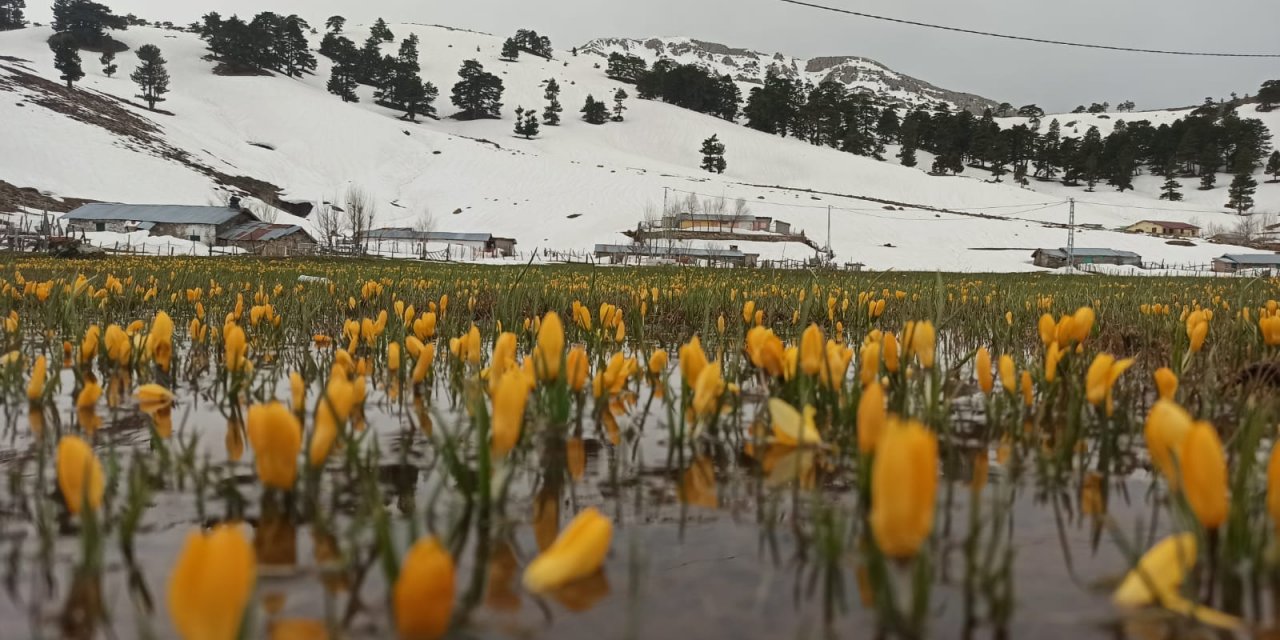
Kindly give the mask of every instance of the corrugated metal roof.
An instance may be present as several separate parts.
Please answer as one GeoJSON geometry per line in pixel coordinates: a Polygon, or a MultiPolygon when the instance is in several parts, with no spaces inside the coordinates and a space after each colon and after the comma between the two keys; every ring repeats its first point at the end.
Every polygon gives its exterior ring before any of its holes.
{"type": "MultiPolygon", "coordinates": [[[[219,240],[244,242],[248,241],[268,241],[282,238],[300,232],[306,233],[302,226],[277,224],[255,221],[236,225],[217,234],[219,240]]],[[[308,240],[313,241],[308,234],[308,240]]]]}
{"type": "Polygon", "coordinates": [[[372,230],[367,234],[370,239],[399,240],[413,240],[429,242],[475,242],[486,243],[495,237],[488,233],[440,232],[424,232],[406,228],[384,228],[372,230]]]}
{"type": "MultiPolygon", "coordinates": [[[[1107,257],[1142,258],[1139,254],[1129,251],[1109,249],[1107,248],[1074,248],[1073,255],[1078,258],[1083,257],[1107,257]]],[[[1037,252],[1042,252],[1048,255],[1065,259],[1067,258],[1068,253],[1066,248],[1058,248],[1056,249],[1038,249],[1037,252]]]]}
{"type": "Polygon", "coordinates": [[[748,255],[739,250],[707,249],[687,248],[664,246],[622,245],[597,244],[594,249],[596,254],[617,255],[623,254],[630,255],[638,255],[654,257],[686,257],[709,258],[743,258],[748,255]]]}
{"type": "Polygon", "coordinates": [[[229,221],[242,214],[241,211],[225,207],[178,205],[144,205],[109,203],[93,203],[84,205],[68,213],[64,217],[71,220],[132,221],[175,224],[203,224],[218,225],[229,221]]]}
{"type": "Polygon", "coordinates": [[[1255,265],[1280,265],[1280,254],[1226,254],[1218,259],[1234,262],[1238,264],[1255,265]]]}

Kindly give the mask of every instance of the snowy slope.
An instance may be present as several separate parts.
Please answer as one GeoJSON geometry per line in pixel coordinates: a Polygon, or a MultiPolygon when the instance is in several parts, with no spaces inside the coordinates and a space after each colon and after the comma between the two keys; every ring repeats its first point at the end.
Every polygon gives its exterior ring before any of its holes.
{"type": "MultiPolygon", "coordinates": [[[[745,199],[756,215],[770,215],[825,241],[828,207],[832,205],[831,242],[839,262],[861,261],[873,268],[1013,271],[1030,269],[1030,249],[1065,245],[1065,221],[1064,197],[973,178],[933,178],[923,172],[753,131],[742,126],[656,102],[630,100],[627,121],[592,127],[576,117],[586,95],[611,96],[619,84],[604,77],[600,57],[559,52],[550,62],[525,55],[513,64],[498,60],[501,37],[436,27],[392,24],[398,39],[416,31],[421,38],[423,76],[442,89],[437,107],[443,117],[454,112],[447,99],[461,61],[474,57],[505,82],[503,120],[465,122],[446,119],[412,124],[371,103],[369,88],[362,88],[362,103],[346,104],[323,90],[330,64],[322,57],[315,77],[214,77],[201,40],[191,34],[138,27],[115,35],[133,48],[151,42],[163,48],[173,80],[164,115],[125,105],[129,113],[155,123],[165,146],[187,153],[190,161],[225,175],[252,177],[281,187],[284,201],[337,201],[349,184],[361,185],[377,202],[376,226],[410,226],[428,210],[440,231],[487,232],[516,238],[523,253],[542,248],[584,251],[596,243],[624,243],[621,231],[636,227],[648,205],[660,210],[665,192],[674,199],[686,192],[745,199]],[[543,81],[554,76],[563,89],[564,122],[528,142],[511,132],[514,108],[543,106],[543,81]],[[719,177],[698,170],[700,141],[714,133],[727,145],[728,172],[719,177]],[[916,205],[887,211],[885,204],[847,195],[916,205]]],[[[58,195],[118,201],[205,204],[218,199],[216,180],[186,164],[160,157],[156,151],[38,105],[27,88],[13,83],[14,72],[0,70],[0,180],[58,195]]],[[[1228,249],[1220,245],[1172,247],[1157,239],[1110,232],[1081,232],[1076,244],[1136,250],[1149,260],[1203,264],[1228,249]]],[[[0,55],[22,59],[35,74],[57,81],[45,28],[0,33],[0,55]]],[[[94,55],[84,54],[87,76],[76,89],[132,100],[135,88],[127,78],[135,57],[129,52],[118,57],[122,72],[110,80],[101,74],[94,55]]],[[[1077,222],[1115,228],[1152,216],[1149,210],[1081,204],[1077,222]]],[[[1204,217],[1191,203],[1161,211],[1160,218],[1188,221],[1204,217]]],[[[805,257],[798,245],[763,245],[763,257],[805,257]]],[[[347,36],[361,41],[368,28],[352,25],[347,36]]],[[[18,63],[0,61],[0,68],[23,69],[18,63]]]]}
{"type": "Polygon", "coordinates": [[[593,40],[579,47],[579,52],[606,58],[613,53],[638,56],[651,65],[663,57],[681,64],[693,64],[707,69],[718,75],[728,75],[738,81],[746,97],[751,86],[761,84],[770,70],[783,77],[817,85],[826,79],[842,83],[851,91],[871,93],[883,97],[886,101],[914,107],[918,105],[933,106],[940,102],[981,113],[983,109],[997,107],[997,101],[979,96],[942,89],[931,84],[896,72],[871,59],[854,56],[837,56],[806,59],[736,48],[686,37],[641,39],[607,38],[593,40]]]}

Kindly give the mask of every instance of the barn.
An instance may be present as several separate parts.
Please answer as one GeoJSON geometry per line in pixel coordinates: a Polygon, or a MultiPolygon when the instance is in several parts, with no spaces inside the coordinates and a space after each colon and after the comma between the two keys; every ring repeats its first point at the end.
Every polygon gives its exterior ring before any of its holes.
{"type": "Polygon", "coordinates": [[[1225,273],[1232,273],[1242,270],[1264,269],[1271,270],[1280,269],[1280,254],[1272,253],[1259,253],[1257,254],[1226,254],[1213,260],[1212,267],[1214,272],[1225,273]]]}
{"type": "Polygon", "coordinates": [[[121,233],[145,231],[152,236],[169,236],[214,245],[220,232],[240,224],[257,220],[252,215],[236,206],[146,205],[112,203],[90,203],[82,206],[64,215],[62,219],[72,229],[84,231],[107,231],[121,233]]]}
{"type": "Polygon", "coordinates": [[[244,222],[217,233],[217,244],[221,246],[234,246],[245,250],[252,254],[276,257],[314,253],[317,242],[305,229],[296,225],[276,224],[258,221],[244,222]]]}
{"type": "Polygon", "coordinates": [[[250,213],[240,208],[238,199],[233,198],[230,206],[150,205],[111,203],[86,204],[64,215],[62,219],[70,229],[82,231],[107,231],[121,233],[144,231],[151,236],[168,236],[202,243],[212,246],[234,246],[259,255],[284,256],[312,252],[317,241],[304,229],[296,225],[274,224],[260,221],[250,213]]]}
{"type": "MultiPolygon", "coordinates": [[[[1142,259],[1140,255],[1129,251],[1101,248],[1076,248],[1071,252],[1074,259],[1074,264],[1101,264],[1124,265],[1142,267],[1142,259]]],[[[1036,266],[1047,268],[1059,268],[1067,266],[1072,262],[1065,247],[1054,249],[1042,248],[1036,250],[1032,255],[1033,261],[1036,266]]]]}

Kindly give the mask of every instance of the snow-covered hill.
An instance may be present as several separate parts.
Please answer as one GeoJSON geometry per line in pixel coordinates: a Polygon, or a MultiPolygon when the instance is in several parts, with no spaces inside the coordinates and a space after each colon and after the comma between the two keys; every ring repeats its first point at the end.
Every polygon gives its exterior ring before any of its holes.
{"type": "MultiPolygon", "coordinates": [[[[660,210],[665,198],[685,198],[689,192],[746,201],[754,214],[773,216],[825,242],[829,207],[831,240],[838,262],[860,261],[876,269],[1029,270],[1031,249],[1065,245],[1066,197],[963,176],[949,179],[764,133],[658,102],[630,100],[625,122],[593,126],[575,117],[586,96],[609,97],[621,85],[605,77],[601,58],[558,51],[551,61],[522,55],[514,64],[499,60],[502,37],[438,27],[392,24],[397,38],[419,34],[423,77],[442,89],[437,107],[443,117],[455,112],[447,99],[461,61],[474,57],[505,82],[503,119],[468,122],[447,119],[410,124],[371,102],[371,90],[362,87],[360,104],[346,104],[324,90],[330,63],[322,57],[316,75],[303,78],[214,76],[202,42],[194,34],[138,27],[114,35],[132,47],[156,43],[169,61],[173,89],[159,114],[138,106],[128,74],[136,62],[131,51],[119,55],[120,74],[105,78],[93,54],[83,54],[88,75],[71,93],[59,87],[45,27],[0,34],[0,197],[8,186],[35,189],[53,196],[144,203],[208,204],[230,183],[268,198],[277,186],[279,204],[338,201],[349,185],[359,185],[375,199],[377,226],[411,226],[428,211],[440,231],[485,232],[517,238],[522,253],[541,248],[585,251],[597,243],[623,243],[649,208],[660,210]],[[546,79],[554,77],[563,89],[564,122],[527,141],[512,134],[515,107],[542,107],[546,79]],[[727,145],[728,170],[721,176],[699,171],[700,143],[713,134],[727,145]]],[[[1127,193],[1123,200],[1159,208],[1158,212],[1113,204],[1101,190],[1077,208],[1077,222],[1112,229],[1146,218],[1208,222],[1197,204],[1167,205],[1127,193]]],[[[1135,250],[1151,261],[1204,264],[1231,248],[1219,245],[1173,246],[1158,238],[1089,230],[1079,232],[1076,246],[1135,250]]],[[[765,257],[805,258],[813,252],[793,245],[752,244],[765,257]]],[[[368,27],[348,25],[348,37],[362,41],[368,27]]]]}
{"type": "Polygon", "coordinates": [[[652,38],[648,39],[604,38],[591,41],[579,47],[579,52],[604,57],[617,53],[640,57],[650,64],[664,57],[681,64],[694,64],[704,67],[718,75],[728,75],[743,85],[745,97],[750,86],[762,84],[768,72],[816,85],[827,79],[844,84],[849,90],[875,94],[891,102],[913,107],[919,105],[933,106],[939,102],[946,102],[957,108],[981,113],[984,108],[997,108],[998,102],[981,96],[942,89],[924,81],[898,73],[871,59],[854,56],[834,56],[805,59],[787,56],[781,53],[769,54],[688,38],[652,38]]]}

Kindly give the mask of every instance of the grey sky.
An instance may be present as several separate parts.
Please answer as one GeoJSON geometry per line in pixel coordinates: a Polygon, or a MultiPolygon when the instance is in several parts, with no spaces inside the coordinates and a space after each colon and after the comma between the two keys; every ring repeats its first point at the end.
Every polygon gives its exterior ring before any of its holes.
{"type": "MultiPolygon", "coordinates": [[[[972,92],[1018,105],[1034,102],[1051,111],[1067,110],[1082,102],[1134,100],[1140,109],[1190,105],[1208,96],[1225,97],[1232,91],[1253,94],[1264,79],[1280,78],[1280,59],[1193,58],[1090,50],[998,40],[838,15],[768,0],[644,0],[633,2],[590,0],[449,0],[101,0],[121,13],[132,12],[151,19],[191,22],[207,11],[249,14],[262,10],[300,14],[317,25],[334,12],[363,23],[382,15],[390,22],[417,22],[447,25],[503,34],[525,26],[550,36],[557,47],[565,48],[599,36],[689,36],[734,46],[807,57],[819,55],[859,55],[876,59],[893,69],[952,90],[972,92]]],[[[1021,0],[816,0],[821,3],[882,15],[1010,34],[1144,48],[1280,54],[1280,41],[1273,35],[1280,22],[1280,3],[1273,0],[1232,0],[1224,4],[1192,0],[1021,0]]],[[[28,0],[32,20],[48,20],[47,0],[28,0]]]]}

